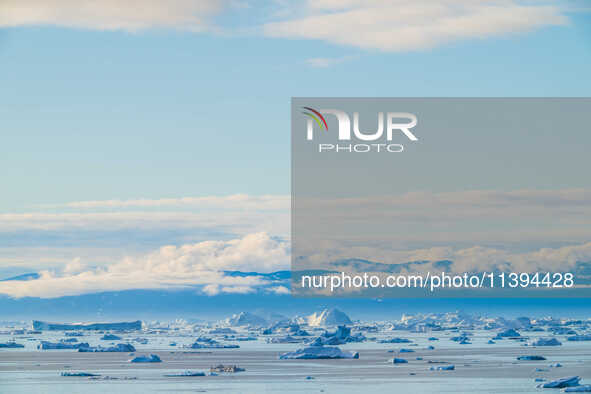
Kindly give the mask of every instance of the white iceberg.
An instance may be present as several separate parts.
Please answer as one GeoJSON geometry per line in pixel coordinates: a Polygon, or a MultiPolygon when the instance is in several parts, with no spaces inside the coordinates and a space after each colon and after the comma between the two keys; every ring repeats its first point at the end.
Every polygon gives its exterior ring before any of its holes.
{"type": "Polygon", "coordinates": [[[579,386],[580,377],[578,376],[570,376],[572,377],[568,377],[562,378],[544,383],[537,386],[539,388],[563,388],[570,387],[579,386]]]}
{"type": "Polygon", "coordinates": [[[337,347],[325,346],[311,346],[299,349],[293,352],[288,352],[279,356],[279,359],[358,359],[359,355],[358,352],[344,351],[337,347]]]}
{"type": "Polygon", "coordinates": [[[228,325],[237,327],[244,326],[253,326],[262,327],[267,325],[269,323],[265,319],[249,312],[240,312],[242,313],[232,315],[230,318],[226,319],[225,323],[228,325]]]}
{"type": "Polygon", "coordinates": [[[351,325],[353,324],[349,317],[343,312],[335,308],[325,309],[319,313],[315,313],[307,317],[307,325],[314,327],[326,327],[346,325],[351,325]]]}

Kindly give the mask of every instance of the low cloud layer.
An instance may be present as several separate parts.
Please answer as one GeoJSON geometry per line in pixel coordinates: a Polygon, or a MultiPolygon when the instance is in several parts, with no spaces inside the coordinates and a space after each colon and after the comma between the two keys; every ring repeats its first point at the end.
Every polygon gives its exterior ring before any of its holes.
{"type": "MultiPolygon", "coordinates": [[[[289,244],[285,241],[275,239],[264,233],[253,233],[240,238],[227,241],[209,241],[179,246],[165,246],[156,251],[143,256],[125,258],[104,267],[89,267],[78,258],[65,265],[62,270],[40,271],[40,279],[29,281],[12,281],[0,282],[0,293],[13,297],[38,297],[47,298],[98,292],[137,289],[159,289],[196,288],[210,295],[222,293],[248,293],[263,285],[272,285],[272,282],[256,277],[238,277],[226,275],[223,271],[268,272],[289,269],[289,244]]],[[[269,291],[277,292],[277,285],[269,291]]]]}

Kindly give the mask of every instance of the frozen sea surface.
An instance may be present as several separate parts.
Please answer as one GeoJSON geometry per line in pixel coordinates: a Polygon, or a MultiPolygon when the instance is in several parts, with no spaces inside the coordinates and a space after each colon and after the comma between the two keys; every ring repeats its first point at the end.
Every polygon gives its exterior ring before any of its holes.
{"type": "MultiPolygon", "coordinates": [[[[410,339],[413,344],[382,344],[372,341],[339,345],[342,350],[359,351],[359,360],[278,360],[280,354],[300,348],[303,344],[268,344],[262,336],[256,341],[228,342],[240,344],[240,349],[208,349],[190,350],[182,347],[194,342],[196,335],[187,333],[137,332],[120,334],[122,341],[100,341],[101,333],[86,333],[77,339],[93,346],[130,341],[136,348],[135,355],[159,354],[162,364],[131,364],[129,353],[80,353],[73,350],[37,350],[36,346],[41,340],[58,341],[66,337],[63,332],[46,332],[34,335],[0,335],[0,343],[13,339],[26,346],[22,349],[0,349],[0,393],[91,393],[112,394],[121,393],[230,392],[234,393],[315,392],[335,393],[384,392],[417,393],[522,393],[558,392],[549,389],[543,390],[536,388],[535,378],[553,379],[576,375],[581,376],[583,384],[591,382],[591,342],[570,342],[558,335],[563,345],[551,347],[530,347],[519,341],[507,339],[499,340],[493,345],[486,344],[494,333],[489,330],[472,330],[470,334],[471,345],[462,345],[449,339],[458,332],[412,333],[405,331],[391,331],[367,334],[379,338],[401,337],[410,339]],[[187,370],[208,372],[210,367],[219,363],[237,365],[247,370],[239,373],[221,373],[217,376],[185,377],[164,377],[187,370]],[[59,376],[62,371],[86,372],[119,379],[109,380],[59,376]],[[397,356],[397,350],[403,347],[412,349],[416,352],[403,354],[410,363],[393,365],[387,361],[397,356]],[[517,355],[543,355],[547,361],[516,361],[517,355]],[[431,371],[430,366],[455,364],[455,371],[431,371]],[[554,363],[562,363],[562,368],[549,368],[554,363]],[[431,336],[439,337],[439,341],[428,341],[431,336]],[[427,350],[428,345],[436,346],[434,350],[427,350]],[[170,346],[171,341],[178,345],[170,346]]],[[[548,335],[547,332],[529,332],[522,334],[530,339],[548,335]]]]}

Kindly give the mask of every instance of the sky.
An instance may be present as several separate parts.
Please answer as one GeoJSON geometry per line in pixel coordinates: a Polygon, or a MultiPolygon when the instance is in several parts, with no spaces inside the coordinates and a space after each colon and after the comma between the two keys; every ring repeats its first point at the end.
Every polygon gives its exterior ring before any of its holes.
{"type": "MultiPolygon", "coordinates": [[[[118,289],[125,289],[129,273],[150,272],[136,287],[161,287],[163,282],[183,284],[198,277],[215,293],[221,290],[219,270],[252,268],[269,271],[289,268],[290,97],[549,97],[587,97],[591,91],[591,78],[586,77],[591,59],[591,10],[585,1],[541,0],[378,0],[262,1],[186,0],[127,2],[112,0],[81,5],[73,0],[4,0],[0,5],[0,111],[2,126],[0,150],[0,277],[44,271],[43,283],[0,285],[2,295],[47,297],[109,289],[115,275],[122,275],[118,289]],[[231,257],[208,267],[209,259],[222,251],[231,251],[231,257]],[[79,282],[83,274],[95,285],[72,290],[70,283],[79,282]]],[[[586,209],[590,205],[584,178],[561,183],[560,189],[578,189],[586,209]]],[[[228,280],[225,287],[236,292],[248,291],[250,284],[228,280]]],[[[453,192],[454,185],[436,185],[431,193],[453,192]]],[[[584,234],[576,240],[584,246],[584,234]]]]}

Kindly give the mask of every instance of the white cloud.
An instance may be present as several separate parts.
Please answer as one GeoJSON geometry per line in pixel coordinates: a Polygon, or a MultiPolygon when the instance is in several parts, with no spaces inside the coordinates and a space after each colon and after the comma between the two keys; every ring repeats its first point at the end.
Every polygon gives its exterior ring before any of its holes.
{"type": "Polygon", "coordinates": [[[222,10],[224,0],[102,0],[98,1],[90,0],[3,0],[0,4],[0,27],[5,27],[35,25],[52,25],[86,29],[135,31],[151,28],[171,28],[195,31],[201,31],[213,28],[208,19],[222,10]]]}
{"type": "Polygon", "coordinates": [[[140,257],[128,257],[105,267],[86,269],[80,261],[74,261],[58,272],[52,271],[41,271],[40,279],[29,281],[14,281],[0,282],[0,293],[15,297],[39,297],[46,298],[97,292],[136,289],[168,289],[204,286],[203,292],[212,295],[220,293],[249,293],[255,291],[255,287],[272,283],[259,277],[237,277],[225,275],[223,271],[230,270],[269,272],[287,269],[289,265],[289,246],[287,242],[274,239],[265,233],[253,233],[240,238],[228,241],[209,241],[179,246],[165,246],[154,252],[140,257]]]}
{"type": "Polygon", "coordinates": [[[150,199],[108,200],[82,201],[76,201],[55,206],[62,207],[82,209],[111,208],[129,208],[174,207],[192,207],[213,208],[234,209],[238,208],[243,210],[250,209],[261,209],[268,210],[289,208],[290,198],[288,195],[267,195],[255,196],[244,194],[234,194],[236,195],[222,196],[188,197],[174,198],[150,199]]]}
{"type": "Polygon", "coordinates": [[[331,0],[308,0],[299,15],[286,20],[268,23],[264,27],[264,33],[269,36],[291,38],[321,40],[332,43],[368,49],[375,49],[385,51],[408,51],[425,49],[457,40],[473,38],[483,38],[511,33],[524,32],[547,26],[566,25],[568,20],[559,7],[550,5],[548,1],[490,0],[347,0],[343,1],[331,0]]]}
{"type": "Polygon", "coordinates": [[[326,68],[343,63],[352,59],[352,56],[345,56],[341,57],[322,57],[310,58],[305,61],[309,66],[319,68],[326,68]]]}
{"type": "Polygon", "coordinates": [[[290,293],[290,291],[287,287],[283,286],[276,286],[268,289],[268,291],[277,295],[285,295],[290,293]]]}

